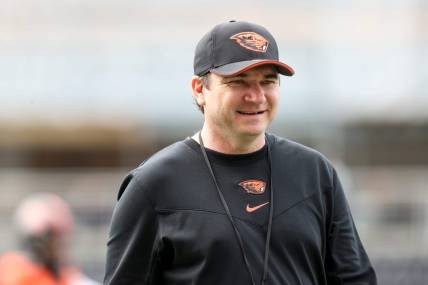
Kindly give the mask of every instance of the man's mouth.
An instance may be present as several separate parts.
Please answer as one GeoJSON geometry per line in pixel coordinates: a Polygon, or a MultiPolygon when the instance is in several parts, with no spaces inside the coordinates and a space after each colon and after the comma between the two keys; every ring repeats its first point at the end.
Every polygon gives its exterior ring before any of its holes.
{"type": "Polygon", "coordinates": [[[266,111],[265,110],[261,111],[253,112],[237,111],[239,114],[246,115],[257,115],[262,114],[266,111]]]}

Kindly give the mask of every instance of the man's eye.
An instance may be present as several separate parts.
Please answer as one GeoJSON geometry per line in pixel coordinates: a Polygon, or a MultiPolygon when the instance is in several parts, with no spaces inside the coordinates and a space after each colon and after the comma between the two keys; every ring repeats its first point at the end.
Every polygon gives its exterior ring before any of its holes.
{"type": "Polygon", "coordinates": [[[227,82],[226,84],[229,85],[236,85],[234,86],[239,85],[243,85],[245,83],[244,80],[238,79],[236,80],[232,80],[227,82]]]}
{"type": "Polygon", "coordinates": [[[261,83],[264,85],[273,85],[277,83],[277,81],[273,80],[266,80],[261,83]]]}

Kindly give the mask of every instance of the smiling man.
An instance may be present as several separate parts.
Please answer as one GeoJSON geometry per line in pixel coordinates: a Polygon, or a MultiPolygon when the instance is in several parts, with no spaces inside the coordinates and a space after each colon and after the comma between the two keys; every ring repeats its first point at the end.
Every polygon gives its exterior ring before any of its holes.
{"type": "Polygon", "coordinates": [[[246,22],[231,21],[216,26],[199,41],[195,52],[192,88],[195,101],[205,117],[201,131],[156,153],[126,177],[120,189],[112,220],[108,246],[105,284],[171,284],[213,285],[274,284],[313,285],[376,284],[376,276],[359,238],[342,188],[335,170],[328,160],[315,150],[265,132],[276,115],[279,96],[280,75],[291,76],[295,73],[292,68],[279,60],[277,44],[272,36],[264,27],[246,22]]]}
{"type": "Polygon", "coordinates": [[[259,66],[230,77],[225,77],[214,73],[210,73],[207,80],[202,80],[197,75],[193,79],[192,84],[197,104],[203,108],[205,116],[205,122],[202,133],[205,138],[207,147],[220,152],[232,154],[249,153],[260,149],[265,143],[265,131],[275,115],[279,98],[279,82],[278,73],[273,66],[259,66]]]}

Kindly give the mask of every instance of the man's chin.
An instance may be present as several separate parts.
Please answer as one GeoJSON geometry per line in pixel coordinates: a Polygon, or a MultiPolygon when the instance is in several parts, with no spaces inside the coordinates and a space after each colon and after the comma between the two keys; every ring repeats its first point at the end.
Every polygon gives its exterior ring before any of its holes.
{"type": "Polygon", "coordinates": [[[250,129],[247,129],[243,130],[240,132],[242,136],[247,138],[250,139],[255,139],[259,137],[260,136],[264,136],[264,134],[266,130],[265,128],[254,128],[250,129]]]}

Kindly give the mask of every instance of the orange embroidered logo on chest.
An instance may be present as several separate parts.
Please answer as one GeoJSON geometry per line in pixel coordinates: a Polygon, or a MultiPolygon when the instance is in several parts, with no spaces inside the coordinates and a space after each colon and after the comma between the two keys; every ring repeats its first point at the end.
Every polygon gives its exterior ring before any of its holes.
{"type": "Polygon", "coordinates": [[[264,193],[266,188],[266,184],[264,181],[258,180],[247,180],[240,182],[238,185],[242,187],[247,193],[252,194],[262,194],[264,193]]]}
{"type": "Polygon", "coordinates": [[[258,52],[264,53],[267,51],[269,43],[264,37],[254,32],[243,32],[236,34],[229,38],[235,40],[238,44],[247,49],[258,52]]]}

